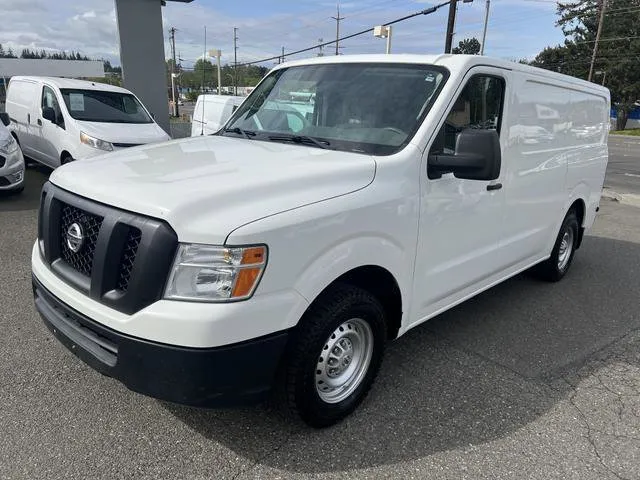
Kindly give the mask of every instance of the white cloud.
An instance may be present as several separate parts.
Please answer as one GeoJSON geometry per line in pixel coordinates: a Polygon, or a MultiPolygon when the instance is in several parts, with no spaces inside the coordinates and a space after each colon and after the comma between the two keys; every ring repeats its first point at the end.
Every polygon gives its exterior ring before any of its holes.
{"type": "MultiPolygon", "coordinates": [[[[255,14],[255,10],[239,7],[236,14],[224,14],[218,9],[197,1],[189,4],[169,3],[163,10],[163,29],[165,33],[165,52],[169,56],[168,29],[172,26],[177,27],[176,43],[177,49],[187,68],[204,53],[204,26],[207,25],[207,49],[220,48],[223,52],[222,63],[233,62],[233,26],[238,27],[238,61],[250,61],[278,55],[283,47],[288,52],[317,44],[321,37],[326,42],[335,38],[335,2],[328,1],[319,3],[311,0],[299,0],[297,8],[309,6],[304,13],[285,13],[255,14]]],[[[58,50],[74,50],[95,58],[105,58],[118,63],[118,41],[115,14],[111,0],[86,0],[74,3],[70,0],[0,0],[3,28],[0,39],[5,48],[11,47],[18,52],[23,48],[58,50]]],[[[548,1],[510,0],[493,0],[487,44],[489,54],[508,57],[528,56],[549,44],[558,43],[562,37],[553,27],[555,4],[548,1]],[[532,24],[538,25],[538,30],[532,31],[532,24]]],[[[421,10],[435,3],[418,0],[353,0],[341,3],[341,12],[345,19],[341,25],[341,33],[348,34],[421,10]]],[[[393,52],[438,53],[443,49],[446,12],[445,7],[434,14],[417,17],[394,26],[393,52]]],[[[477,0],[471,4],[459,4],[456,28],[456,41],[469,36],[481,37],[485,2],[477,0]]],[[[366,34],[341,43],[344,53],[379,53],[384,51],[384,41],[366,34]]],[[[334,46],[327,46],[324,53],[332,54],[334,46]]],[[[318,49],[304,55],[316,55],[318,49]]]]}

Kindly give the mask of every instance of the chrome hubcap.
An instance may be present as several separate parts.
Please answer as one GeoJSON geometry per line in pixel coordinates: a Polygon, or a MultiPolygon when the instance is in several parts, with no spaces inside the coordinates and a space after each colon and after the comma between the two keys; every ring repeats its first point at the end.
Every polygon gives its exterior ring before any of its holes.
{"type": "Polygon", "coordinates": [[[321,399],[328,403],[337,403],[345,399],[355,391],[365,377],[371,360],[373,349],[373,333],[368,323],[361,319],[356,318],[345,322],[335,329],[325,342],[317,362],[315,377],[316,389],[321,399]]]}
{"type": "Polygon", "coordinates": [[[558,257],[558,268],[561,272],[566,268],[570,260],[574,245],[574,233],[573,229],[569,228],[564,234],[559,248],[558,257]]]}

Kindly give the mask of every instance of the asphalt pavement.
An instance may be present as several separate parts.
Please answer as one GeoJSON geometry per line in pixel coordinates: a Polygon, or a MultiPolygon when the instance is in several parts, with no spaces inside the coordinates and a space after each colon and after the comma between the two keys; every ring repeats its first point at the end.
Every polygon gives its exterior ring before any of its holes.
{"type": "Polygon", "coordinates": [[[620,194],[640,194],[640,137],[620,135],[610,135],[609,140],[609,162],[605,184],[610,189],[620,194]]]}
{"type": "MultiPolygon", "coordinates": [[[[32,304],[29,258],[35,236],[39,188],[47,176],[44,169],[29,169],[24,195],[0,197],[0,360],[0,479],[193,479],[314,478],[520,479],[640,479],[640,310],[638,305],[640,278],[640,209],[604,199],[594,230],[585,240],[566,279],[557,284],[546,284],[523,274],[414,329],[389,347],[378,381],[357,413],[333,428],[318,431],[287,422],[266,407],[219,410],[199,410],[168,404],[130,392],[118,382],[94,372],[61,346],[44,327],[32,304]]],[[[626,158],[640,158],[635,147],[613,145],[607,184],[638,189],[640,180],[623,174],[637,172],[638,164],[626,158]]]]}

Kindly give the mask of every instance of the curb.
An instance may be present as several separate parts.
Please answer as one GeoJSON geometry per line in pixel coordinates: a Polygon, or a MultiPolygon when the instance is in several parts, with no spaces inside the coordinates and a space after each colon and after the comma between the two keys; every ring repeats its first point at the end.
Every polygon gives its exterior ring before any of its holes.
{"type": "Polygon", "coordinates": [[[601,197],[623,204],[632,206],[636,207],[640,207],[640,194],[625,194],[616,192],[605,188],[602,192],[601,197]]]}

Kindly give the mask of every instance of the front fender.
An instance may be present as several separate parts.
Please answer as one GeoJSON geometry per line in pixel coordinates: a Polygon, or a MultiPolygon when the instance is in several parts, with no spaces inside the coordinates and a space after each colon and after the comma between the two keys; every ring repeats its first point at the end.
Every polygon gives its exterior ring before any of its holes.
{"type": "Polygon", "coordinates": [[[345,239],[328,247],[307,264],[303,268],[294,285],[295,290],[311,302],[334,281],[341,276],[356,268],[366,266],[377,266],[385,269],[395,278],[402,296],[402,305],[409,305],[406,293],[410,290],[408,286],[413,272],[407,266],[410,259],[401,246],[390,238],[385,236],[368,236],[345,239]]]}

